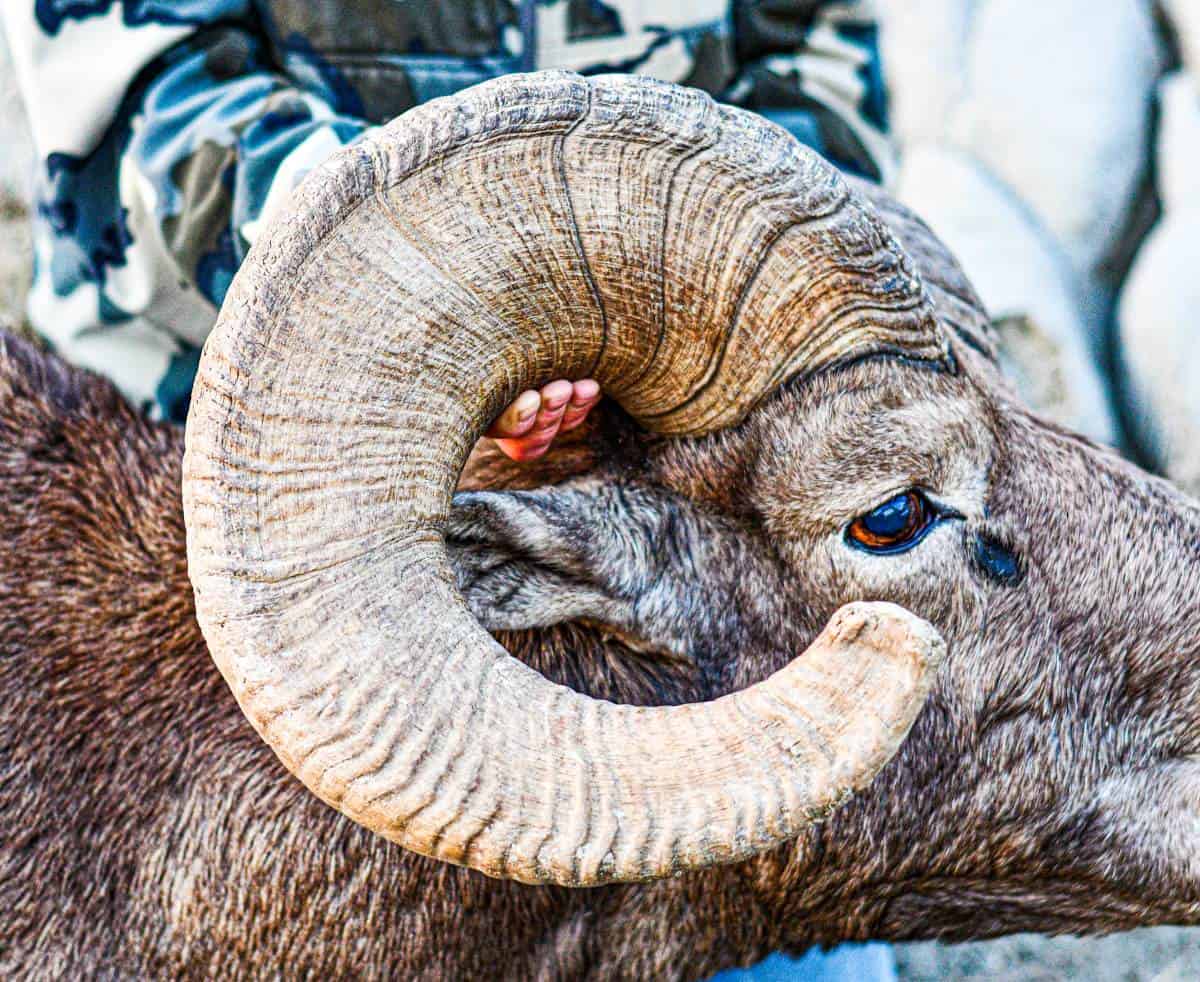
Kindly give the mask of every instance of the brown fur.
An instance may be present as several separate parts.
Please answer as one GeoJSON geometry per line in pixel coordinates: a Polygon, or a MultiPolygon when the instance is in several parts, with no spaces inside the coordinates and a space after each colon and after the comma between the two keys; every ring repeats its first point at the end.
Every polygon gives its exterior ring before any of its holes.
{"type": "MultiPolygon", "coordinates": [[[[1199,773],[1192,761],[1200,736],[1200,665],[1195,594],[1200,586],[1200,512],[1170,487],[1014,406],[986,360],[957,344],[963,372],[945,375],[892,362],[863,363],[781,390],[738,429],[698,441],[661,441],[641,435],[615,410],[534,472],[482,453],[466,475],[476,488],[566,482],[513,503],[540,502],[539,520],[558,521],[547,502],[597,503],[593,519],[564,538],[588,560],[588,589],[615,596],[626,569],[606,572],[606,508],[616,498],[651,546],[666,604],[620,624],[586,619],[500,635],[509,649],[551,678],[598,696],[643,704],[706,699],[762,678],[799,652],[837,605],[856,598],[896,600],[935,622],[951,646],[937,687],[903,749],[867,791],[792,845],[743,864],[661,883],[572,891],[499,882],[406,853],[358,828],[310,796],[258,740],[209,660],[192,612],[179,499],[180,433],[137,417],[106,384],[6,337],[0,368],[0,760],[0,971],[6,976],[696,978],[767,954],[851,938],[980,937],[1019,930],[1108,931],[1147,923],[1200,921],[1199,773]],[[902,558],[846,555],[839,529],[896,487],[914,483],[940,493],[966,514],[902,558]],[[1012,549],[1022,565],[1019,585],[997,584],[972,558],[981,534],[1012,549]]],[[[464,569],[479,549],[513,550],[482,495],[459,531],[464,569]]],[[[563,545],[548,555],[503,555],[522,569],[555,569],[554,589],[575,590],[580,558],[563,545]]],[[[465,577],[482,615],[501,603],[482,563],[465,577]]],[[[508,610],[509,621],[540,616],[533,600],[508,610]]]]}

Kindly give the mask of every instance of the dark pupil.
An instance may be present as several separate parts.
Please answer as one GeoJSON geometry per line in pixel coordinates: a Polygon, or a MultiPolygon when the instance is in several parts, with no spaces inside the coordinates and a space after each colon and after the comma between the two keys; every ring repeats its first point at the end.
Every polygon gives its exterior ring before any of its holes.
{"type": "Polygon", "coordinates": [[[904,533],[911,525],[913,518],[913,504],[911,494],[901,494],[877,507],[861,519],[863,525],[871,534],[881,538],[894,538],[904,533]]]}

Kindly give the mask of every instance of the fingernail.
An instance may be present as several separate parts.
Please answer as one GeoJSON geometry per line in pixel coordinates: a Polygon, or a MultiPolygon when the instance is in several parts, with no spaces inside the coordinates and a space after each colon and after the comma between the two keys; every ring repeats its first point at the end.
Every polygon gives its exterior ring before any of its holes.
{"type": "Polygon", "coordinates": [[[533,416],[538,410],[540,406],[540,398],[537,393],[532,392],[528,392],[523,394],[517,401],[517,412],[519,421],[524,422],[533,416]]]}
{"type": "Polygon", "coordinates": [[[542,400],[546,408],[555,409],[567,402],[572,395],[573,389],[570,383],[564,380],[559,380],[544,387],[541,394],[542,400]]]}

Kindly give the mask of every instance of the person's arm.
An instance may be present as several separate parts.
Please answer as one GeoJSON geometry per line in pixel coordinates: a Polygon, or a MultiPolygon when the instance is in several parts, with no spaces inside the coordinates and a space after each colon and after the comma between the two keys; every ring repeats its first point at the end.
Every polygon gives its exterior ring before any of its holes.
{"type": "Polygon", "coordinates": [[[6,3],[3,15],[41,160],[35,215],[36,271],[30,303],[30,320],[68,359],[108,375],[136,403],[182,422],[199,347],[214,322],[216,310],[260,225],[287,196],[303,174],[368,128],[364,121],[338,114],[318,96],[298,89],[273,70],[252,27],[246,0],[196,0],[190,16],[155,14],[149,5],[73,5],[67,15],[46,14],[50,4],[6,3]]]}
{"type": "Polygon", "coordinates": [[[233,275],[264,221],[268,220],[307,172],[368,129],[365,121],[336,113],[325,101],[294,86],[270,69],[256,36],[239,29],[222,29],[190,39],[164,56],[161,68],[141,99],[122,162],[121,200],[137,218],[142,235],[155,238],[176,264],[180,273],[215,307],[221,303],[233,275]]]}
{"type": "Polygon", "coordinates": [[[836,4],[824,0],[765,0],[735,8],[734,28],[738,75],[726,94],[727,101],[754,111],[780,124],[842,168],[886,185],[894,171],[894,154],[887,137],[887,105],[877,40],[877,21],[871,0],[836,4]]]}
{"type": "MultiPolygon", "coordinates": [[[[252,22],[248,0],[191,0],[187,16],[148,4],[73,3],[63,15],[30,0],[3,10],[43,166],[35,220],[35,281],[29,307],[31,321],[68,360],[108,375],[131,400],[161,417],[184,423],[201,345],[215,322],[216,312],[249,246],[305,173],[369,129],[363,120],[338,113],[318,94],[300,89],[273,68],[252,22]]],[[[543,455],[556,434],[580,424],[600,397],[594,381],[559,382],[523,394],[489,431],[509,456],[522,461],[543,455]]]]}

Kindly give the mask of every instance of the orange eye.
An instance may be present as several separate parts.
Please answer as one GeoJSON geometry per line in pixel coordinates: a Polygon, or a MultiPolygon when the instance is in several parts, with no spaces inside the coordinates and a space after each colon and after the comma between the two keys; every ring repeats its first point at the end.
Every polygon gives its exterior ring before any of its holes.
{"type": "Polygon", "coordinates": [[[918,543],[931,525],[934,515],[933,510],[922,494],[915,490],[910,490],[888,500],[871,511],[857,518],[847,527],[846,536],[850,543],[867,551],[884,554],[904,551],[918,543]]]}

